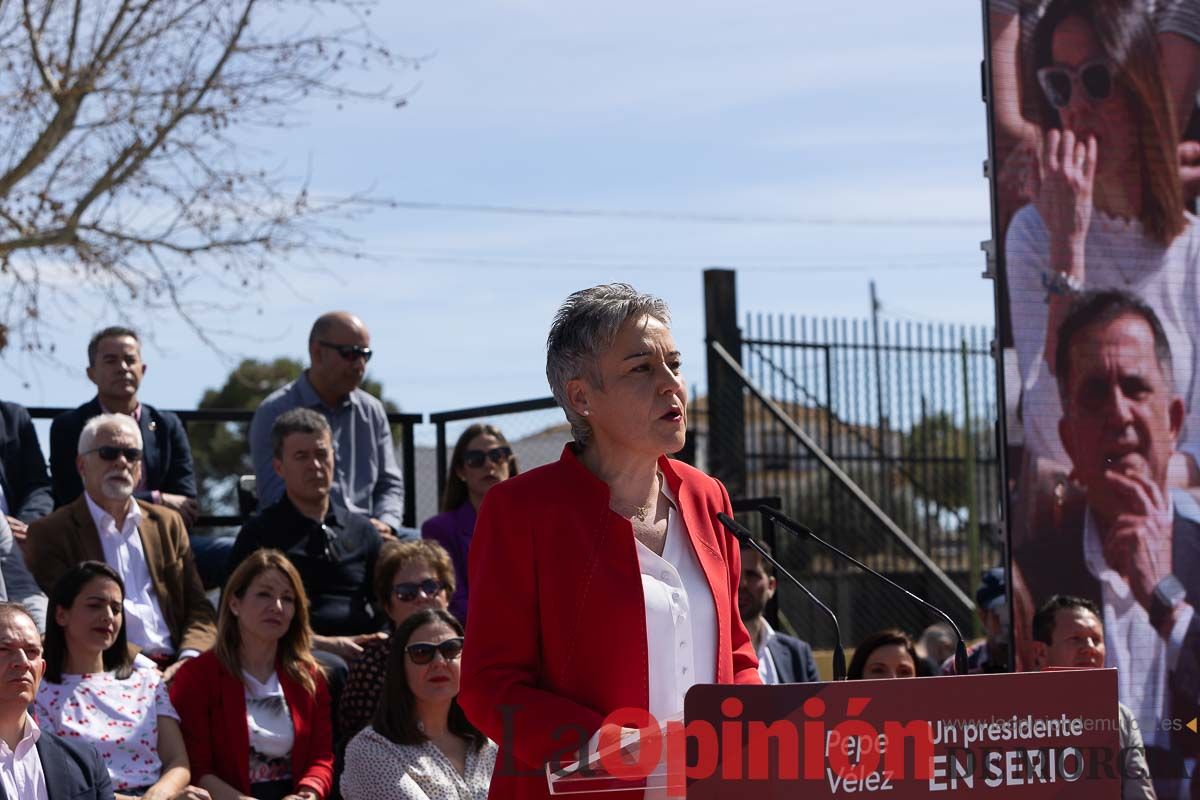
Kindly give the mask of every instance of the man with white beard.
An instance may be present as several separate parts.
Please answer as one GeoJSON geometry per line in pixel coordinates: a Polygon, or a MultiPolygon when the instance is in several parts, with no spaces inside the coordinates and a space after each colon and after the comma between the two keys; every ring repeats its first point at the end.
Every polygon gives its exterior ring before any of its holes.
{"type": "Polygon", "coordinates": [[[215,613],[204,592],[181,516],[171,509],[135,499],[132,494],[139,481],[142,462],[142,438],[137,422],[124,414],[105,414],[89,419],[80,434],[76,464],[86,491],[76,500],[30,526],[26,547],[30,569],[41,587],[52,596],[55,582],[70,568],[84,560],[104,561],[121,575],[125,585],[124,609],[128,640],[159,665],[168,681],[183,660],[210,648],[215,640],[215,613]]]}

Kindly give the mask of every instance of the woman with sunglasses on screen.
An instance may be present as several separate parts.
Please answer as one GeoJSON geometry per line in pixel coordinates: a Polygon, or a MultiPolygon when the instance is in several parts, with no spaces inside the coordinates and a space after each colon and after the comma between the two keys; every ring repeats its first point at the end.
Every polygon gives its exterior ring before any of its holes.
{"type": "Polygon", "coordinates": [[[477,423],[467,428],[459,437],[453,451],[442,501],[442,512],[426,521],[422,527],[422,537],[436,541],[449,552],[455,568],[457,588],[450,601],[450,610],[465,626],[467,619],[468,589],[467,561],[478,510],[486,494],[493,486],[518,474],[517,459],[502,432],[493,425],[477,423]]]}
{"type": "Polygon", "coordinates": [[[66,572],[56,583],[51,593],[44,645],[45,674],[34,703],[38,723],[60,736],[78,738],[94,746],[106,764],[118,800],[129,798],[200,800],[208,798],[207,791],[188,785],[191,773],[178,715],[169,698],[167,688],[153,662],[134,655],[127,644],[124,614],[124,584],[117,572],[102,562],[84,561],[66,572]]]}
{"type": "Polygon", "coordinates": [[[1176,386],[1189,408],[1188,435],[1172,463],[1171,475],[1174,485],[1198,482],[1195,453],[1200,445],[1200,398],[1194,385],[1200,374],[1192,331],[1200,331],[1200,240],[1194,218],[1185,212],[1177,161],[1178,129],[1162,71],[1156,32],[1145,3],[1134,0],[1052,0],[1034,31],[1031,52],[1037,83],[1037,105],[1045,138],[1040,185],[1035,202],[1019,210],[1007,232],[1006,247],[1011,322],[1023,387],[1022,410],[1026,450],[1032,466],[1043,469],[1038,459],[1047,459],[1065,472],[1071,465],[1057,433],[1062,410],[1056,383],[1056,333],[1074,298],[1085,289],[1118,288],[1136,294],[1157,313],[1171,342],[1176,386]]]}
{"type": "Polygon", "coordinates": [[[264,549],[253,552],[234,570],[222,592],[218,621],[218,636],[215,648],[187,662],[177,675],[169,692],[179,715],[195,781],[217,800],[240,800],[248,795],[259,800],[324,800],[332,790],[333,766],[330,699],[325,680],[312,654],[307,599],[298,572],[280,551],[264,549]]]}
{"type": "MultiPolygon", "coordinates": [[[[446,609],[455,587],[455,575],[450,557],[442,546],[433,541],[421,539],[384,544],[375,570],[374,581],[376,601],[389,617],[393,631],[415,612],[430,608],[446,609]]],[[[370,722],[382,692],[388,655],[392,644],[387,638],[366,643],[360,656],[350,663],[348,676],[339,704],[337,741],[343,744],[370,722]]]]}
{"type": "Polygon", "coordinates": [[[463,626],[444,609],[425,609],[410,616],[394,633],[381,700],[370,724],[348,744],[340,787],[344,800],[479,800],[486,799],[498,749],[467,718],[457,701],[460,682],[460,658],[463,648],[463,626]]]}

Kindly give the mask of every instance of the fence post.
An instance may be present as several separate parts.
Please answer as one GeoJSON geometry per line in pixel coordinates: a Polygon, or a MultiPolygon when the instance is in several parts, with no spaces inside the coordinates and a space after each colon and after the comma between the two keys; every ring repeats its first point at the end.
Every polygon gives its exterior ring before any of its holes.
{"type": "Polygon", "coordinates": [[[733,497],[743,496],[746,491],[745,411],[742,384],[713,351],[711,345],[718,342],[740,365],[742,349],[741,333],[737,325],[736,274],[734,270],[713,268],[704,270],[705,313],[705,331],[708,389],[708,468],[711,474],[723,482],[733,497]]]}
{"type": "MultiPolygon", "coordinates": [[[[964,423],[963,427],[965,470],[967,513],[967,531],[969,559],[968,587],[980,578],[981,572],[981,553],[980,530],[977,509],[976,482],[976,441],[972,426],[970,387],[968,376],[969,362],[967,342],[964,336],[961,343],[961,364],[963,380],[964,423]]],[[[973,621],[976,635],[980,633],[981,626],[977,615],[973,621]]]]}

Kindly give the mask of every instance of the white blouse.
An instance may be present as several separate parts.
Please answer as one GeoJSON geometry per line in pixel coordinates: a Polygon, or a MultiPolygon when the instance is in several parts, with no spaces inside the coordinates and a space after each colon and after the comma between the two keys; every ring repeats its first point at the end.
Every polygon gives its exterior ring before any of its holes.
{"type": "Polygon", "coordinates": [[[294,742],[294,728],[287,702],[277,674],[273,672],[265,683],[260,682],[248,673],[243,671],[249,740],[250,784],[291,779],[291,752],[294,742]]]}
{"type": "Polygon", "coordinates": [[[74,738],[93,744],[102,758],[117,791],[151,786],[161,778],[162,765],[158,752],[158,717],[179,719],[157,669],[136,669],[127,680],[118,680],[113,673],[65,674],[59,684],[43,681],[39,687],[35,702],[35,715],[46,729],[65,738],[74,738]]]}
{"type": "Polygon", "coordinates": [[[497,746],[488,740],[478,751],[468,748],[465,773],[461,775],[441,750],[430,741],[417,745],[398,745],[367,726],[348,743],[345,758],[345,768],[340,779],[340,789],[344,800],[486,800],[497,753],[497,746]]]}

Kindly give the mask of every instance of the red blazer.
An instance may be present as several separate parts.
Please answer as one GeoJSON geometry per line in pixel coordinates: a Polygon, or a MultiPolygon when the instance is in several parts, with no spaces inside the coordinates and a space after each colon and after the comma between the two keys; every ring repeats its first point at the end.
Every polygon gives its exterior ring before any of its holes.
{"type": "MultiPolygon", "coordinates": [[[[177,673],[170,687],[171,700],[179,714],[194,785],[205,775],[212,774],[244,794],[249,794],[249,738],[244,684],[221,664],[213,650],[185,662],[177,673]]],[[[330,699],[324,678],[318,671],[315,675],[316,693],[312,696],[298,683],[281,672],[279,678],[292,718],[295,739],[291,756],[294,791],[304,786],[313,789],[321,797],[329,796],[333,779],[332,731],[330,715],[330,699]]]]}
{"type": "MultiPolygon", "coordinates": [[[[531,800],[549,797],[544,766],[550,758],[598,730],[607,714],[625,707],[648,707],[648,657],[643,588],[631,523],[609,509],[609,487],[587,470],[567,445],[559,462],[521,474],[490,489],[481,508],[469,556],[470,592],[459,701],[473,723],[500,745],[489,798],[531,800]]],[[[727,493],[718,481],[687,465],[663,457],[658,463],[678,502],[688,534],[713,595],[718,628],[715,676],[718,683],[760,683],[755,652],[737,611],[737,589],[741,570],[739,546],[714,517],[718,511],[732,512],[727,493]]],[[[608,794],[578,796],[612,800],[608,794]]]]}

